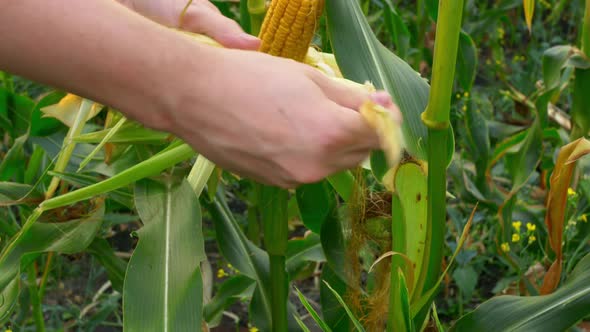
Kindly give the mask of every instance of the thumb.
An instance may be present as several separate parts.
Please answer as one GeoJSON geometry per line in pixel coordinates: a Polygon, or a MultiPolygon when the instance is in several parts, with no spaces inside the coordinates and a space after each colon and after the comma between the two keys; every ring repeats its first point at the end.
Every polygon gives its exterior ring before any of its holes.
{"type": "Polygon", "coordinates": [[[215,7],[191,5],[187,10],[184,17],[181,28],[192,32],[204,34],[214,39],[225,47],[247,50],[257,50],[260,44],[259,39],[244,32],[238,24],[231,19],[224,16],[215,7]]]}

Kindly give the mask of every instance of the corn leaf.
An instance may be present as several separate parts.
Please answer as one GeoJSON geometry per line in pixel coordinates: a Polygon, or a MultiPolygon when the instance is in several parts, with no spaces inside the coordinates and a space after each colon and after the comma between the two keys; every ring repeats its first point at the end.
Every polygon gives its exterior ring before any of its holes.
{"type": "MultiPolygon", "coordinates": [[[[44,117],[49,117],[57,119],[67,126],[72,127],[75,121],[84,98],[71,94],[68,94],[60,100],[57,104],[41,108],[41,110],[44,114],[44,117]]],[[[103,106],[95,103],[94,102],[86,117],[80,121],[85,122],[94,117],[102,110],[103,106]]]]}
{"type": "MultiPolygon", "coordinates": [[[[426,152],[428,143],[427,130],[421,119],[421,113],[425,110],[428,100],[429,87],[427,81],[423,78],[406,63],[380,43],[371,29],[359,5],[357,0],[327,0],[326,5],[326,10],[328,21],[328,31],[338,65],[345,77],[359,83],[369,81],[378,89],[384,89],[390,93],[402,112],[404,119],[402,130],[407,151],[412,155],[422,160],[427,160],[426,152]]],[[[454,143],[451,139],[447,147],[449,161],[452,155],[454,143]]]]}
{"type": "Polygon", "coordinates": [[[88,215],[82,218],[63,222],[53,222],[35,223],[24,233],[19,233],[11,242],[10,250],[4,250],[0,256],[0,294],[7,296],[0,301],[0,320],[10,313],[19,291],[18,277],[24,255],[51,251],[60,253],[71,254],[81,252],[92,242],[102,223],[104,212],[104,200],[97,200],[95,205],[88,215]]]}
{"type": "Polygon", "coordinates": [[[477,49],[473,40],[468,34],[462,31],[460,35],[458,56],[457,61],[457,68],[456,72],[457,80],[462,89],[466,91],[470,90],[475,80],[478,61],[477,54],[477,49]]]}
{"type": "Polygon", "coordinates": [[[318,234],[311,233],[303,239],[293,239],[288,242],[286,254],[286,269],[289,274],[293,276],[304,267],[311,262],[324,262],[326,259],[324,255],[319,236],[318,234]]]}
{"type": "Polygon", "coordinates": [[[408,257],[414,267],[413,274],[416,278],[407,278],[410,274],[404,266],[403,270],[406,272],[405,277],[408,282],[407,286],[411,297],[415,299],[421,295],[423,285],[425,278],[425,254],[427,246],[427,176],[425,171],[420,165],[413,163],[408,163],[400,166],[395,175],[394,191],[399,200],[400,207],[393,212],[394,216],[403,212],[403,218],[394,217],[393,231],[395,238],[394,251],[399,252],[408,257]]]}
{"type": "Polygon", "coordinates": [[[545,221],[549,235],[550,245],[556,256],[555,260],[546,274],[541,289],[541,294],[547,294],[552,292],[558,285],[561,279],[563,251],[562,250],[563,228],[567,204],[567,194],[570,184],[576,161],[590,152],[590,141],[581,138],[564,146],[559,153],[554,170],[550,178],[550,189],[547,201],[547,211],[545,221]]]}
{"type": "Polygon", "coordinates": [[[331,291],[333,295],[345,310],[348,316],[348,317],[352,322],[357,331],[362,332],[366,331],[365,330],[358,320],[354,315],[347,305],[344,301],[340,294],[333,288],[325,280],[323,281],[327,288],[331,291]]]}
{"type": "Polygon", "coordinates": [[[529,297],[507,296],[500,296],[487,301],[482,304],[475,310],[459,319],[449,331],[470,331],[502,332],[507,331],[523,332],[528,331],[543,332],[564,331],[590,313],[590,255],[586,255],[578,264],[565,284],[556,291],[549,295],[529,297]]]}
{"type": "Polygon", "coordinates": [[[302,293],[297,289],[296,288],[297,295],[300,300],[302,304],[316,323],[324,332],[330,332],[332,331],[328,325],[322,319],[302,293]]]}
{"type": "Polygon", "coordinates": [[[234,303],[243,298],[251,297],[256,285],[255,281],[241,274],[239,274],[224,281],[219,287],[215,295],[205,306],[203,312],[204,317],[207,322],[209,327],[212,328],[218,325],[222,317],[223,311],[234,303]]]}
{"type": "Polygon", "coordinates": [[[114,290],[118,292],[122,292],[127,264],[127,262],[116,256],[114,250],[110,245],[107,240],[97,237],[89,246],[86,251],[92,255],[105,269],[114,290]]]}
{"type": "Polygon", "coordinates": [[[535,0],[523,0],[524,12],[526,22],[529,32],[532,33],[532,22],[534,14],[535,4],[535,0]]]}
{"type": "Polygon", "coordinates": [[[314,184],[305,184],[297,188],[296,193],[296,197],[301,219],[305,226],[314,233],[319,234],[324,221],[330,216],[331,210],[335,205],[335,197],[333,189],[330,186],[327,181],[322,181],[314,184]]]}
{"type": "Polygon", "coordinates": [[[332,292],[327,286],[328,284],[340,294],[346,297],[347,289],[347,285],[327,263],[322,269],[320,289],[320,293],[321,309],[324,320],[331,328],[334,331],[352,331],[352,323],[345,309],[340,304],[332,292]]]}
{"type": "Polygon", "coordinates": [[[135,198],[138,213],[144,225],[138,232],[139,242],[129,262],[124,284],[123,297],[124,331],[191,331],[200,330],[202,325],[203,289],[200,266],[201,261],[206,260],[201,224],[201,214],[198,199],[189,184],[185,181],[178,185],[167,179],[163,184],[150,180],[144,180],[136,183],[135,198]]]}

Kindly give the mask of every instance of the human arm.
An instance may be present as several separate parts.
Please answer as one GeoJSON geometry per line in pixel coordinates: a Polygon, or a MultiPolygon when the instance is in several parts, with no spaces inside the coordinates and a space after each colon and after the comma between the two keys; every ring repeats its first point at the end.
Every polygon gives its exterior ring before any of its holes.
{"type": "MultiPolygon", "coordinates": [[[[74,1],[62,0],[22,0],[3,2],[0,8],[0,68],[42,83],[63,89],[113,107],[150,127],[176,134],[212,161],[226,169],[262,182],[291,188],[300,183],[314,182],[337,171],[355,166],[366,157],[370,150],[378,147],[378,138],[355,110],[370,96],[363,89],[354,89],[334,82],[305,65],[255,52],[207,47],[197,43],[188,36],[159,25],[111,0],[74,1]]],[[[392,110],[399,114],[388,98],[380,96],[392,110]]]]}

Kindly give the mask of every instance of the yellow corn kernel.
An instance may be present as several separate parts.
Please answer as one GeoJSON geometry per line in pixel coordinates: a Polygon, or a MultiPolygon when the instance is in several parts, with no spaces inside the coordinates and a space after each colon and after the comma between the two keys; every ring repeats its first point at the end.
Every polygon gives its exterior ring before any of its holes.
{"type": "Polygon", "coordinates": [[[273,55],[292,59],[303,63],[314,35],[318,20],[322,13],[323,9],[323,0],[273,0],[263,22],[259,36],[262,42],[259,51],[273,55]]]}

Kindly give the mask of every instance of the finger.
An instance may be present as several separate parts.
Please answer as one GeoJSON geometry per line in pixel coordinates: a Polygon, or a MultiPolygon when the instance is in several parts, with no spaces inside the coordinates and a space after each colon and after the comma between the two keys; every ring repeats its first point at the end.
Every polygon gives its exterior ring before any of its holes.
{"type": "Polygon", "coordinates": [[[377,149],[380,147],[379,143],[379,139],[375,131],[366,121],[361,114],[351,109],[335,104],[332,109],[331,114],[332,123],[336,131],[342,137],[337,137],[338,141],[341,142],[343,149],[340,151],[352,151],[366,149],[377,149]]]}
{"type": "Polygon", "coordinates": [[[313,81],[318,85],[325,95],[328,98],[337,104],[341,106],[355,110],[358,110],[362,104],[370,98],[370,92],[361,85],[356,86],[332,79],[314,70],[313,70],[310,76],[313,81]]]}
{"type": "Polygon", "coordinates": [[[371,100],[376,103],[391,111],[393,117],[398,123],[402,123],[402,115],[399,109],[395,103],[394,105],[392,98],[387,92],[383,91],[377,91],[370,96],[371,100]]]}
{"type": "Polygon", "coordinates": [[[236,22],[222,15],[216,8],[212,8],[208,6],[198,5],[193,5],[187,9],[181,28],[192,32],[204,34],[214,39],[225,47],[249,50],[257,50],[260,44],[259,39],[244,32],[236,22]]]}

